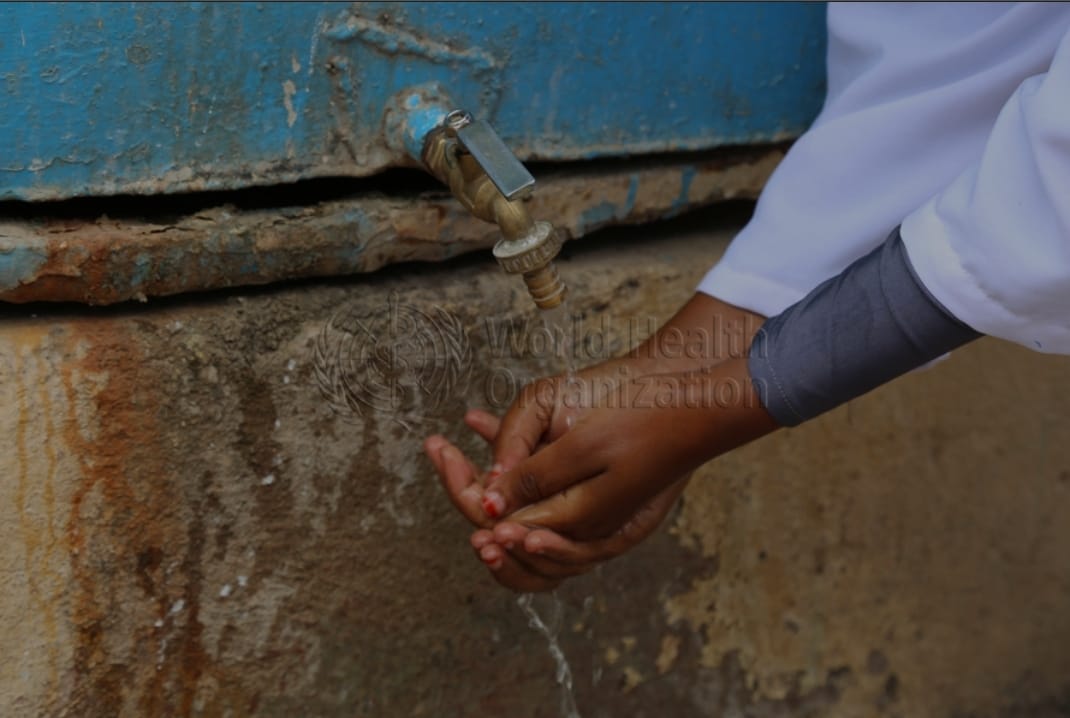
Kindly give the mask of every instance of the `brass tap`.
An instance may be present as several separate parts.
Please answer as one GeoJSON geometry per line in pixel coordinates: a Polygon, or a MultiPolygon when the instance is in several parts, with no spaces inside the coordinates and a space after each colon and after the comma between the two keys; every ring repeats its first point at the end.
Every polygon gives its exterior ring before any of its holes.
{"type": "Polygon", "coordinates": [[[564,301],[567,291],[552,261],[561,248],[562,240],[549,222],[532,220],[522,199],[530,194],[534,179],[486,123],[473,121],[467,112],[456,110],[447,115],[445,124],[428,133],[423,146],[423,162],[433,175],[449,187],[453,195],[477,218],[499,225],[502,236],[492,250],[499,264],[506,272],[521,274],[534,301],[542,309],[552,309],[564,301]]]}

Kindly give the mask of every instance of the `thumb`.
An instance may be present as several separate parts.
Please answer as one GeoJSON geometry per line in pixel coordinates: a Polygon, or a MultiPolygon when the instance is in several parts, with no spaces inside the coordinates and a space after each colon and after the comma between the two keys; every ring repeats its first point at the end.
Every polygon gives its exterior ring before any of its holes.
{"type": "Polygon", "coordinates": [[[494,474],[511,470],[534,453],[542,438],[549,430],[553,414],[556,395],[556,385],[552,379],[541,379],[525,387],[501,420],[499,429],[493,441],[494,474]]]}
{"type": "Polygon", "coordinates": [[[492,475],[488,481],[482,501],[483,511],[492,519],[505,516],[528,505],[535,504],[576,484],[599,475],[605,470],[604,462],[596,456],[596,452],[591,452],[579,433],[571,433],[564,436],[500,475],[492,475]]]}

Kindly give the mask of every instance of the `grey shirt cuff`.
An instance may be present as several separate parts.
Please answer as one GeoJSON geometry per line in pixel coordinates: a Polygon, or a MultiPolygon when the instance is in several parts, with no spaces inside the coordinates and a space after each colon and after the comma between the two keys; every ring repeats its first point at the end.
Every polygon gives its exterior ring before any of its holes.
{"type": "Polygon", "coordinates": [[[977,332],[957,319],[929,294],[914,272],[897,228],[882,245],[821,285],[796,304],[762,324],[750,347],[748,363],[752,381],[764,407],[781,426],[794,426],[851,400],[980,336],[977,332]]]}

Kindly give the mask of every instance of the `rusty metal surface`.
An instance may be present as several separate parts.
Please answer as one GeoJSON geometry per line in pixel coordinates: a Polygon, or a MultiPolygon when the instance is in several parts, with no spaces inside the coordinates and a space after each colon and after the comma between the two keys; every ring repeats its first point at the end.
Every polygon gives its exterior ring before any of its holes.
{"type": "MultiPolygon", "coordinates": [[[[205,209],[160,223],[147,219],[39,219],[0,223],[0,302],[73,301],[99,305],[222,287],[266,283],[286,279],[368,272],[395,262],[440,260],[493,245],[501,237],[494,225],[475,219],[445,190],[420,196],[392,197],[374,193],[309,206],[246,210],[223,207],[205,209]]],[[[784,152],[779,147],[721,152],[705,158],[684,157],[628,163],[596,169],[570,166],[540,178],[539,188],[527,206],[533,218],[549,220],[568,237],[576,238],[606,226],[644,222],[673,215],[723,199],[755,197],[784,152]]]]}
{"type": "Polygon", "coordinates": [[[807,127],[824,100],[824,4],[584,3],[325,3],[134,3],[6,3],[0,31],[0,76],[6,93],[0,128],[5,150],[0,165],[0,199],[49,200],[86,196],[230,190],[329,176],[367,176],[409,161],[386,115],[396,95],[436,82],[480,118],[488,120],[521,158],[559,161],[761,143],[795,137],[807,127]]]}
{"type": "MultiPolygon", "coordinates": [[[[24,717],[259,716],[338,718],[560,718],[547,644],[471,555],[465,524],[449,505],[419,450],[423,434],[443,430],[482,461],[487,455],[459,425],[464,406],[499,406],[489,380],[509,371],[519,380],[554,369],[526,295],[487,258],[356,278],[99,309],[2,307],[0,316],[0,477],[0,715],[24,717]],[[468,379],[451,385],[433,406],[416,394],[408,427],[390,412],[347,413],[324,399],[317,377],[317,342],[333,319],[352,315],[387,331],[357,335],[371,348],[404,349],[408,368],[429,348],[389,330],[398,306],[453,315],[468,338],[468,379]]],[[[1065,715],[1070,679],[1070,444],[1063,442],[1070,368],[1058,358],[983,340],[927,372],[915,373],[836,412],[718,460],[700,471],[664,528],[635,552],[564,588],[562,644],[574,674],[583,718],[892,718],[1053,718],[1065,715]]],[[[581,316],[582,359],[619,349],[682,304],[738,225],[707,216],[709,227],[628,229],[626,240],[580,243],[562,265],[581,316]]]]}

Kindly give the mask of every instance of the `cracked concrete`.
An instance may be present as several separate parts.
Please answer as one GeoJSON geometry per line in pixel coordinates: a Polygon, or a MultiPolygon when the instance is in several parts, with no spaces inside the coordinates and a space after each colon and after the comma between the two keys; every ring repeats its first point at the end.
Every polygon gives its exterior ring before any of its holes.
{"type": "MultiPolygon", "coordinates": [[[[316,281],[94,309],[30,305],[0,309],[0,430],[8,440],[0,468],[0,715],[29,716],[249,715],[264,716],[556,716],[559,703],[546,644],[470,555],[465,524],[451,509],[418,448],[423,434],[442,430],[482,456],[457,421],[465,405],[505,401],[487,387],[551,371],[553,358],[529,348],[515,353],[489,335],[489,317],[523,324],[532,314],[522,287],[481,254],[433,266],[405,265],[346,280],[316,281]],[[325,400],[317,380],[316,343],[331,318],[348,311],[377,323],[378,338],[348,349],[367,366],[391,346],[390,298],[428,313],[439,307],[459,320],[471,349],[468,378],[432,403],[412,386],[394,412],[350,412],[325,400]]],[[[576,697],[584,717],[700,716],[749,717],[1046,717],[1070,712],[1070,442],[1065,442],[1070,363],[985,339],[930,370],[915,373],[809,425],[770,437],[702,469],[662,530],[637,550],[560,591],[566,610],[562,642],[576,679],[576,697]]],[[[611,327],[609,346],[633,340],[684,301],[741,219],[720,208],[674,224],[623,230],[569,245],[561,267],[586,328],[611,327]]],[[[407,368],[434,370],[410,351],[407,368]]]]}

